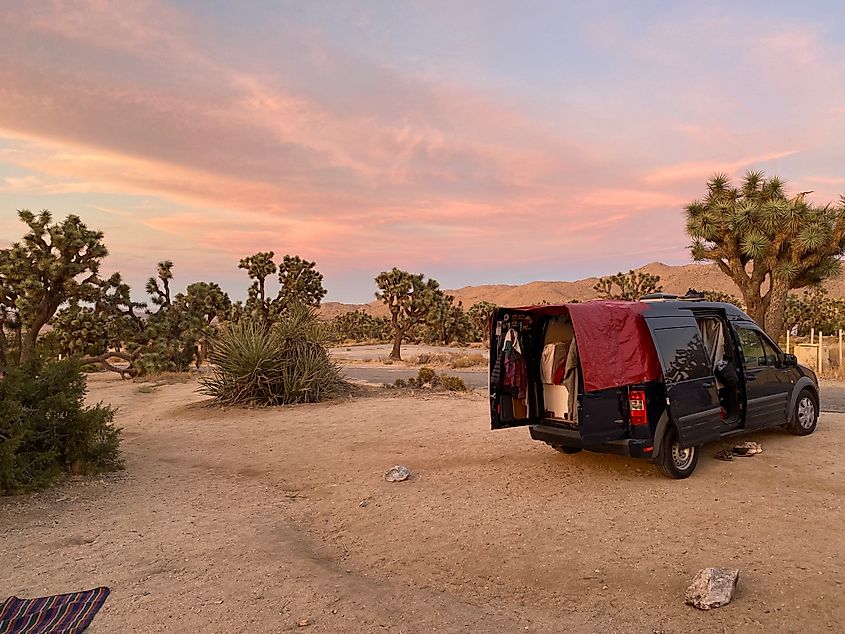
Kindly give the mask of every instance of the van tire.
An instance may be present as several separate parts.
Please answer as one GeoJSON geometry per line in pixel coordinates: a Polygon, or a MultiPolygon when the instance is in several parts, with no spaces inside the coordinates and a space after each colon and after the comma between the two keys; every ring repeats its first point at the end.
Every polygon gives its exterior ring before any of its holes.
{"type": "Polygon", "coordinates": [[[699,447],[681,448],[678,442],[677,429],[672,425],[667,428],[661,442],[661,449],[658,465],[663,474],[674,479],[683,479],[689,477],[696,468],[699,455],[699,447]]]}
{"type": "Polygon", "coordinates": [[[787,431],[793,435],[804,436],[811,434],[815,431],[818,418],[818,400],[810,389],[804,388],[799,394],[790,417],[789,421],[786,426],[787,431]]]}
{"type": "Polygon", "coordinates": [[[581,452],[582,448],[563,445],[549,445],[556,451],[566,454],[575,454],[581,452]]]}

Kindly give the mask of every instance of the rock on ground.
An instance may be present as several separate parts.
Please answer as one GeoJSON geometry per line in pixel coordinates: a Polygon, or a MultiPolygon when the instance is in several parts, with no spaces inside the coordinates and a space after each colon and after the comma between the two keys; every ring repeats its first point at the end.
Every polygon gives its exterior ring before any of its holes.
{"type": "Polygon", "coordinates": [[[397,482],[406,480],[410,477],[411,473],[407,467],[400,465],[395,465],[386,472],[384,476],[384,479],[389,482],[397,482]]]}
{"type": "Polygon", "coordinates": [[[686,603],[700,609],[705,610],[724,606],[731,601],[738,581],[739,569],[710,568],[702,570],[697,574],[692,583],[687,589],[685,595],[686,603]]]}

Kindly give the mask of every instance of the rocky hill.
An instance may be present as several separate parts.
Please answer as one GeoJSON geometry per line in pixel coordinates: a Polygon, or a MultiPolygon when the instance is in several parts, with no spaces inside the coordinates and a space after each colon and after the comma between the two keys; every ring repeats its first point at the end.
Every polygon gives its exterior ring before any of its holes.
{"type": "MultiPolygon", "coordinates": [[[[599,278],[592,277],[576,281],[537,281],[519,285],[507,285],[501,284],[470,286],[446,291],[468,307],[479,301],[486,300],[501,306],[516,306],[536,304],[545,300],[550,303],[561,303],[576,299],[583,301],[597,298],[593,287],[599,278]]],[[[691,288],[699,290],[716,290],[740,297],[740,292],[736,285],[713,264],[692,264],[673,266],[655,262],[636,269],[660,277],[664,292],[682,294],[691,288]]],[[[328,318],[353,310],[362,309],[372,315],[387,315],[386,307],[380,302],[374,301],[367,304],[345,304],[337,302],[325,302],[321,309],[321,317],[328,318]]],[[[845,275],[824,284],[832,297],[845,297],[845,275]]]]}

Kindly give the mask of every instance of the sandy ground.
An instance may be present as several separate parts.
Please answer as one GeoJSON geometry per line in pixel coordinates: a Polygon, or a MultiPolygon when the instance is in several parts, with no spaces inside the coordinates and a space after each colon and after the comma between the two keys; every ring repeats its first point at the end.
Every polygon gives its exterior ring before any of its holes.
{"type": "Polygon", "coordinates": [[[646,462],[584,452],[568,457],[530,440],[525,429],[489,432],[485,396],[411,398],[390,393],[320,405],[254,410],[206,408],[190,383],[139,391],[140,384],[95,375],[90,397],[119,406],[127,468],[122,474],[68,483],[48,492],[0,500],[0,595],[34,596],[108,585],[113,591],[90,632],[280,632],[299,629],[316,632],[816,632],[845,630],[845,511],[845,414],[823,414],[816,435],[799,439],[776,430],[752,435],[766,449],[761,455],[724,464],[710,457],[719,447],[708,447],[695,475],[686,481],[668,481],[646,462]],[[730,606],[704,613],[684,605],[682,593],[696,572],[709,564],[742,569],[738,596],[730,606]],[[415,473],[407,483],[386,483],[381,474],[396,462],[406,465],[415,473]]]}

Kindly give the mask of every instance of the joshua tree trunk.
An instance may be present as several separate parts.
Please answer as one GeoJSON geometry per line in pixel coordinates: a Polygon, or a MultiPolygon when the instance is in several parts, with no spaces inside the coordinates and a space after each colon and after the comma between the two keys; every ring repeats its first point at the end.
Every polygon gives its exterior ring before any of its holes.
{"type": "Polygon", "coordinates": [[[389,358],[393,360],[401,360],[401,344],[405,334],[405,331],[401,329],[396,329],[395,331],[393,345],[389,358]]]}
{"type": "Polygon", "coordinates": [[[778,341],[782,335],[784,328],[786,304],[789,287],[787,282],[777,279],[773,283],[772,287],[768,294],[765,315],[765,322],[761,324],[767,333],[774,341],[778,341]]]}

